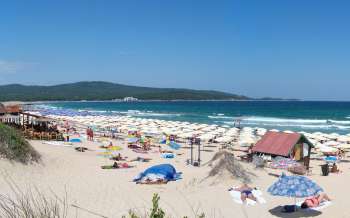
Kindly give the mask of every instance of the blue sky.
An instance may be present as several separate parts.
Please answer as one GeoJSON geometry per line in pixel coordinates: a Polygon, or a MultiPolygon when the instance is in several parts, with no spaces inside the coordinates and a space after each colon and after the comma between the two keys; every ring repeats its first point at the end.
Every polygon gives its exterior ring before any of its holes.
{"type": "Polygon", "coordinates": [[[31,84],[54,84],[78,81],[92,80],[107,81],[126,84],[159,87],[178,87],[219,90],[256,97],[266,96],[292,98],[334,100],[350,100],[349,82],[350,78],[350,2],[346,0],[244,0],[218,1],[166,0],[120,1],[116,0],[104,1],[69,0],[51,1],[17,1],[13,0],[0,2],[0,84],[16,83],[31,84]]]}

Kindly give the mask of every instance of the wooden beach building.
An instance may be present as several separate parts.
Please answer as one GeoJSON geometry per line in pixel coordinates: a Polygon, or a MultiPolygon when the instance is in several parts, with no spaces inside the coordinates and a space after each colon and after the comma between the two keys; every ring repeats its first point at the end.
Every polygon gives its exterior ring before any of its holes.
{"type": "Polygon", "coordinates": [[[304,166],[309,169],[309,167],[311,148],[315,146],[302,134],[296,133],[272,132],[270,131],[263,136],[261,140],[259,140],[253,148],[253,153],[257,154],[261,154],[270,155],[273,157],[279,156],[284,157],[291,158],[299,162],[303,162],[304,166]]]}
{"type": "Polygon", "coordinates": [[[0,122],[18,129],[22,131],[27,138],[32,139],[40,139],[51,140],[56,139],[54,140],[62,139],[62,134],[57,129],[57,125],[55,124],[55,120],[42,116],[30,113],[23,111],[21,105],[15,104],[7,105],[0,103],[0,122]]]}

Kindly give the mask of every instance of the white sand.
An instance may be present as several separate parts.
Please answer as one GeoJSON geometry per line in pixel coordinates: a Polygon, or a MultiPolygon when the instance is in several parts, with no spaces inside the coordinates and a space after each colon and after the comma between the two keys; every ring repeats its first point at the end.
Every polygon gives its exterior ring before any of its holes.
{"type": "MultiPolygon", "coordinates": [[[[150,207],[153,193],[159,193],[161,197],[161,207],[175,218],[185,216],[192,217],[196,214],[205,213],[207,217],[225,217],[229,218],[236,217],[303,217],[303,213],[296,213],[291,215],[271,213],[269,210],[273,209],[280,205],[294,203],[294,199],[270,196],[265,190],[278,178],[268,175],[269,172],[280,173],[280,171],[267,169],[261,170],[254,170],[251,165],[245,164],[244,166],[256,175],[252,185],[260,188],[267,202],[266,204],[251,206],[235,204],[227,191],[230,186],[239,185],[239,181],[223,176],[217,179],[214,185],[212,179],[202,181],[207,175],[210,169],[207,165],[199,168],[186,166],[185,161],[189,156],[189,150],[181,149],[185,154],[172,160],[161,159],[159,153],[151,153],[147,155],[137,154],[126,148],[125,142],[114,142],[123,147],[122,155],[131,158],[139,156],[146,156],[154,159],[148,163],[133,162],[137,168],[113,170],[100,170],[101,165],[109,164],[113,162],[105,158],[97,156],[99,148],[97,143],[86,142],[82,144],[94,151],[77,152],[72,148],[47,145],[39,141],[30,142],[42,155],[42,163],[27,166],[17,163],[11,163],[6,160],[0,160],[1,175],[0,180],[0,193],[5,195],[12,192],[6,181],[10,178],[15,181],[20,188],[24,190],[30,187],[35,187],[48,193],[53,192],[59,196],[64,196],[65,190],[67,191],[70,204],[75,204],[92,212],[108,217],[120,217],[126,214],[128,210],[133,208],[142,213],[150,207]],[[133,177],[146,168],[157,163],[172,163],[178,171],[183,172],[183,179],[163,185],[137,185],[132,182],[133,177]]],[[[313,171],[311,178],[317,182],[329,195],[334,200],[332,206],[324,209],[318,217],[350,217],[350,208],[347,200],[350,194],[348,186],[350,179],[350,163],[340,163],[340,167],[343,173],[339,174],[332,174],[327,177],[320,176],[320,161],[312,161],[313,171]]],[[[100,217],[88,212],[70,206],[69,217],[75,217],[77,212],[78,217],[100,217]]],[[[203,152],[204,162],[208,161],[215,152],[203,152]]],[[[216,151],[216,148],[207,148],[216,151]]]]}

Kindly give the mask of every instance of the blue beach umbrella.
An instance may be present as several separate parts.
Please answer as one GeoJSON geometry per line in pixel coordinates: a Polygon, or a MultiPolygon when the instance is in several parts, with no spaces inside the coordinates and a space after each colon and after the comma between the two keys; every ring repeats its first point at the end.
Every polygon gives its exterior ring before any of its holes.
{"type": "Polygon", "coordinates": [[[294,175],[292,176],[288,176],[283,173],[281,177],[273,185],[269,187],[268,192],[272,195],[277,196],[294,197],[294,198],[296,202],[296,198],[301,198],[313,196],[321,192],[323,192],[323,189],[318,185],[314,182],[308,178],[303,176],[298,176],[294,175]]]}
{"type": "Polygon", "coordinates": [[[275,196],[282,196],[298,198],[308,197],[313,196],[319,193],[319,192],[323,192],[323,189],[318,185],[314,182],[308,178],[303,176],[297,176],[295,175],[291,176],[287,176],[283,173],[282,175],[268,190],[269,193],[275,196]]]}

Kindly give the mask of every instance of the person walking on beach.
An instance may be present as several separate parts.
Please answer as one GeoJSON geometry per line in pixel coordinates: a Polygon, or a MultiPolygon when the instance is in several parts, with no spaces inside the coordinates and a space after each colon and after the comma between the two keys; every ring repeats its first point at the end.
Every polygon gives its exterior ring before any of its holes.
{"type": "Polygon", "coordinates": [[[91,141],[91,129],[89,126],[86,131],[87,139],[89,141],[91,141]]]}
{"type": "Polygon", "coordinates": [[[94,133],[91,127],[90,130],[90,138],[92,142],[94,139],[94,133]]]}

